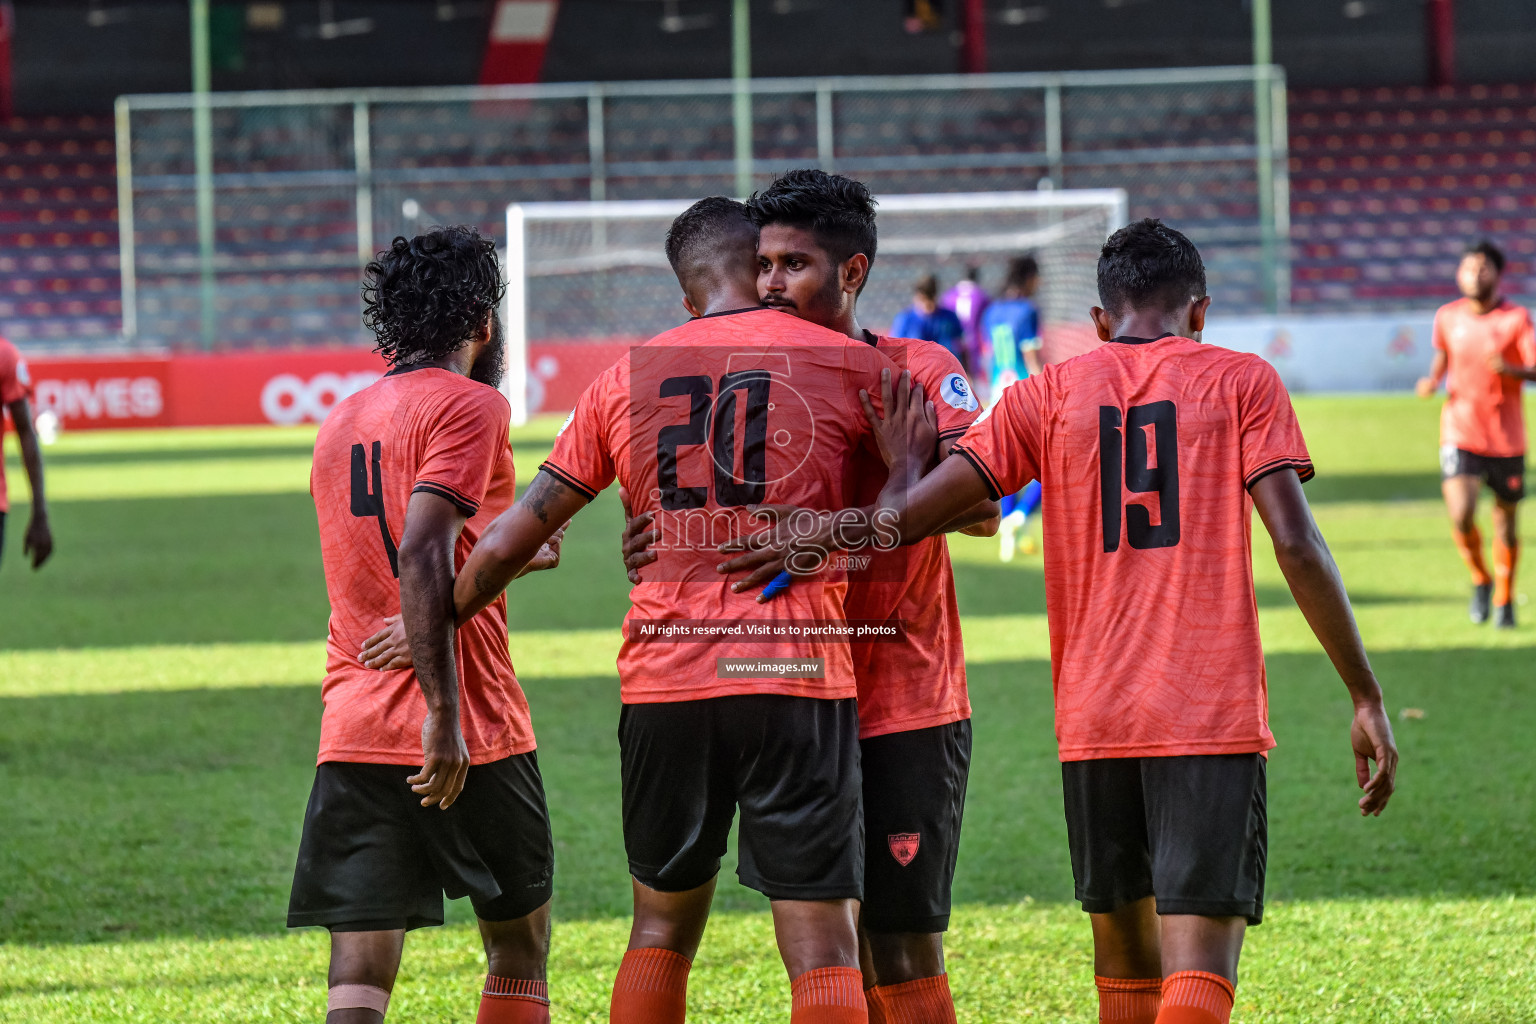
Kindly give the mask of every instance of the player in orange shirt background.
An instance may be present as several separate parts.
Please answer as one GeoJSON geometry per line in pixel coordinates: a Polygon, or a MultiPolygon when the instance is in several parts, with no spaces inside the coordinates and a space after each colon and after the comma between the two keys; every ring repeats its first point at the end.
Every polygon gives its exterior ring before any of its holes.
{"type": "MultiPolygon", "coordinates": [[[[377,1024],[385,1016],[408,929],[443,923],[443,896],[471,898],[489,964],[477,1024],[543,1024],[550,1019],[545,977],[554,852],[529,710],[509,657],[505,601],[490,603],[454,634],[453,575],[485,528],[514,499],[514,469],[508,438],[510,407],[500,392],[504,346],[496,311],[504,286],[493,243],[470,228],[454,227],[396,240],[365,269],[364,318],[391,370],[379,381],[339,403],[318,431],[311,480],[330,607],[319,753],[294,875],[287,922],[290,927],[321,926],[331,931],[327,1024],[377,1024]],[[377,671],[364,667],[357,653],[380,620],[399,613],[416,654],[414,666],[377,671]]],[[[559,551],[545,548],[533,568],[552,568],[559,551]]]]}
{"type": "Polygon", "coordinates": [[[1456,545],[1472,576],[1473,590],[1469,613],[1473,623],[1487,622],[1491,613],[1498,628],[1514,628],[1514,580],[1519,551],[1518,505],[1525,495],[1526,432],[1522,404],[1522,383],[1536,379],[1536,337],[1529,311],[1506,300],[1500,290],[1505,258],[1500,248],[1485,240],[1466,249],[1455,276],[1463,297],[1437,310],[1432,341],[1435,353],[1429,374],[1418,382],[1417,393],[1428,399],[1444,380],[1448,392],[1441,419],[1442,488],[1456,545]],[[1479,491],[1484,483],[1493,491],[1493,574],[1487,569],[1476,519],[1479,491]]]}
{"type": "MultiPolygon", "coordinates": [[[[898,529],[907,540],[931,535],[983,497],[999,497],[1039,478],[1045,492],[1045,567],[1057,733],[1076,897],[1091,917],[1101,1020],[1125,1024],[1225,1024],[1230,1019],[1244,930],[1262,919],[1267,846],[1266,751],[1273,746],[1252,571],[1250,521],[1256,506],[1293,595],[1349,691],[1355,709],[1350,728],[1362,814],[1380,814],[1394,790],[1397,754],[1381,691],[1365,653],[1340,576],[1308,507],[1301,483],[1314,472],[1288,397],[1274,368],[1257,356],[1198,343],[1208,305],[1202,260],[1186,237],[1150,219],[1119,230],[1105,243],[1098,269],[1102,307],[1091,312],[1103,346],[1011,386],[929,473],[913,455],[937,430],[917,404],[896,400],[887,430],[909,436],[879,505],[898,514],[898,529]]],[[[779,535],[762,549],[726,561],[722,572],[757,567],[744,581],[751,586],[776,571],[787,553],[817,558],[861,537],[824,531],[779,535]]]]}

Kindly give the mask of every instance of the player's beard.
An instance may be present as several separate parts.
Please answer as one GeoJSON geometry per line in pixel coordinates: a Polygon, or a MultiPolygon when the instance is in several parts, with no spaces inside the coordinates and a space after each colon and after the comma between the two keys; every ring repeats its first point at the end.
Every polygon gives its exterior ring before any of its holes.
{"type": "Polygon", "coordinates": [[[497,312],[493,310],[491,316],[491,334],[489,343],[476,360],[469,372],[470,379],[496,388],[500,387],[504,376],[506,348],[503,328],[497,312]]]}
{"type": "Polygon", "coordinates": [[[821,287],[806,301],[802,303],[786,295],[765,294],[762,298],[763,305],[789,312],[802,319],[824,326],[835,321],[842,298],[842,290],[838,275],[835,271],[822,282],[821,287]]]}

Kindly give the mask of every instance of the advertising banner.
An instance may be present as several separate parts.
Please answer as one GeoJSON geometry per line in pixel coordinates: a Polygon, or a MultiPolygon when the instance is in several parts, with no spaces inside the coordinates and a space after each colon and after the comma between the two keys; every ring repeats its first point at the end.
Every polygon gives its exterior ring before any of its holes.
{"type": "MultiPolygon", "coordinates": [[[[380,357],[367,349],[356,348],[239,353],[77,358],[28,356],[35,410],[55,413],[65,429],[319,423],[339,401],[377,380],[387,369],[380,357]]],[[[1288,388],[1296,392],[1408,390],[1429,365],[1431,312],[1397,315],[1213,319],[1203,334],[1206,342],[1261,355],[1277,367],[1288,388]]],[[[530,346],[528,382],[531,413],[560,413],[572,409],[582,392],[603,371],[643,338],[586,342],[535,343],[530,346]]],[[[1053,324],[1045,340],[1047,362],[1060,362],[1099,343],[1089,329],[1053,324]]]]}
{"type": "Polygon", "coordinates": [[[78,359],[28,356],[34,412],[53,412],[65,429],[313,423],[321,421],[336,403],[378,379],[386,369],[381,359],[365,349],[78,359]]]}

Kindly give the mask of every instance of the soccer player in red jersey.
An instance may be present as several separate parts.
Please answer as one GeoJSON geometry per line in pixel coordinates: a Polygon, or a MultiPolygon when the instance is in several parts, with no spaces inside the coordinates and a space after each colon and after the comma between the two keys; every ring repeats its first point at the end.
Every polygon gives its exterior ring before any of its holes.
{"type": "MultiPolygon", "coordinates": [[[[1045,565],[1058,741],[1076,896],[1091,916],[1101,1020],[1125,1024],[1227,1024],[1245,929],[1262,918],[1267,835],[1265,753],[1272,745],[1251,562],[1251,513],[1257,507],[1295,599],[1347,687],[1355,707],[1351,728],[1362,814],[1380,814],[1393,792],[1397,755],[1380,688],[1366,657],[1338,571],[1311,515],[1301,485],[1314,471],[1287,395],[1274,369],[1258,357],[1198,343],[1208,306],[1203,263],[1187,237],[1148,219],[1117,231],[1104,246],[1098,269],[1101,303],[1091,312],[1104,346],[1012,385],[926,477],[914,454],[936,429],[914,402],[885,404],[910,425],[907,452],[892,461],[892,480],[879,506],[894,511],[903,538],[928,537],[984,496],[999,497],[1039,478],[1045,492],[1045,565]]],[[[859,542],[858,533],[802,530],[725,563],[750,586],[774,571],[784,554],[813,554],[859,542]]]]}
{"type": "MultiPolygon", "coordinates": [[[[893,621],[902,625],[902,642],[855,643],[866,840],[865,897],[860,916],[861,950],[872,1020],[935,1024],[956,1019],[943,958],[942,934],[947,929],[971,752],[971,726],[958,607],[945,537],[935,535],[896,552],[875,552],[868,568],[851,579],[846,613],[853,620],[893,621]]],[[[817,170],[796,170],[782,176],[750,202],[759,226],[759,289],[764,305],[787,311],[872,346],[906,367],[937,409],[938,440],[928,457],[942,461],[981,410],[957,357],[937,343],[875,335],[859,326],[856,306],[877,251],[875,203],[863,183],[817,170]]],[[[984,494],[944,527],[989,536],[997,529],[998,504],[984,494]]],[[[886,467],[878,458],[861,461],[857,501],[872,502],[886,482],[886,467]]]]}
{"type": "MultiPolygon", "coordinates": [[[[850,577],[846,613],[851,620],[899,623],[901,642],[854,642],[854,665],[857,684],[867,852],[860,929],[861,962],[871,1020],[927,1024],[954,1020],[941,936],[947,930],[971,749],[970,716],[958,611],[946,541],[938,535],[896,552],[871,551],[868,567],[850,577]]],[[[979,415],[979,405],[955,356],[934,342],[875,335],[858,325],[856,306],[878,247],[874,202],[863,183],[817,170],[797,170],[785,174],[751,201],[761,231],[758,246],[760,301],[873,346],[903,366],[935,401],[940,435],[931,457],[941,459],[979,415]]],[[[996,531],[997,503],[985,498],[946,528],[986,536],[996,531]]],[[[887,480],[886,466],[877,458],[858,460],[857,501],[872,503],[887,480]]],[[[644,553],[644,519],[630,520],[623,541],[631,577],[653,557],[644,553]]]]}
{"type": "MultiPolygon", "coordinates": [[[[39,442],[30,410],[29,393],[31,383],[27,365],[14,345],[0,337],[0,404],[8,413],[16,431],[31,490],[31,512],[23,543],[23,554],[29,556],[35,571],[51,556],[53,545],[44,487],[43,466],[39,442]]],[[[4,527],[9,508],[3,461],[0,457],[0,553],[3,553],[4,527]]]]}
{"type": "Polygon", "coordinates": [[[752,509],[766,504],[830,510],[850,501],[854,454],[872,442],[860,391],[899,369],[872,347],[756,303],[756,229],[744,204],[718,197],[698,202],[672,224],[666,250],[694,319],[629,352],[588,388],[524,496],[486,532],[460,574],[455,596],[461,619],[497,596],[550,534],[615,480],[659,533],[645,580],[634,587],[618,664],[624,708],[619,727],[625,843],[633,882],[634,916],[629,946],[614,985],[609,1019],[617,1024],[675,1024],[685,1019],[687,974],[703,933],[733,814],[741,808],[738,877],[770,898],[778,944],[789,975],[794,1024],[850,1024],[867,1020],[854,918],[862,892],[864,856],[853,663],[846,637],[792,631],[836,629],[846,621],[842,576],[817,577],[768,605],[728,585],[717,572],[719,540],[758,530],[752,509]],[[697,643],[671,633],[686,628],[697,643]]]}
{"type": "Polygon", "coordinates": [[[541,1024],[550,1018],[545,978],[554,851],[528,707],[508,654],[505,601],[490,602],[455,633],[452,599],[454,573],[485,529],[515,498],[508,404],[498,391],[504,347],[495,311],[504,289],[493,243],[460,226],[395,240],[365,271],[365,316],[391,369],[383,379],[337,405],[318,432],[311,480],[331,609],[318,766],[304,824],[288,913],[289,927],[323,925],[332,933],[327,1024],[366,1024],[383,1020],[408,929],[443,923],[442,895],[472,899],[490,967],[478,1024],[541,1024]],[[360,663],[357,652],[381,619],[401,612],[414,655],[414,668],[374,671],[360,663]]]}
{"type": "Polygon", "coordinates": [[[1505,255],[1487,240],[1467,249],[1457,270],[1457,284],[1464,297],[1439,309],[1433,331],[1434,358],[1429,375],[1418,382],[1418,393],[1427,399],[1445,380],[1448,392],[1441,419],[1442,490],[1451,519],[1454,541],[1472,575],[1473,589],[1469,615],[1474,623],[1487,622],[1491,610],[1498,628],[1515,626],[1513,582],[1518,554],[1518,504],[1524,496],[1526,436],[1521,393],[1524,380],[1536,380],[1536,336],[1529,311],[1506,300],[1499,291],[1505,255]],[[1486,568],[1476,514],[1479,489],[1485,482],[1494,493],[1493,575],[1486,568]]]}

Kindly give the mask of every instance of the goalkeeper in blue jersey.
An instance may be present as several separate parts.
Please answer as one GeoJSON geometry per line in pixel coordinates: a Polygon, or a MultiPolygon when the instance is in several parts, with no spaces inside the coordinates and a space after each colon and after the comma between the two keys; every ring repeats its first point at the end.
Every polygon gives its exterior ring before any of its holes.
{"type": "MultiPolygon", "coordinates": [[[[1007,386],[1042,370],[1039,310],[1032,298],[1040,281],[1037,260],[1027,255],[1011,259],[1002,295],[987,306],[980,319],[980,335],[990,347],[991,365],[989,399],[994,404],[1007,386]]],[[[1019,545],[1019,533],[1040,505],[1041,486],[1035,480],[1017,494],[1006,496],[1001,501],[1002,522],[999,531],[1001,561],[1011,561],[1019,545]]],[[[1032,544],[1026,537],[1024,544],[1028,554],[1032,544]]]]}

